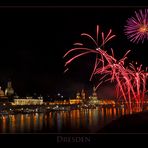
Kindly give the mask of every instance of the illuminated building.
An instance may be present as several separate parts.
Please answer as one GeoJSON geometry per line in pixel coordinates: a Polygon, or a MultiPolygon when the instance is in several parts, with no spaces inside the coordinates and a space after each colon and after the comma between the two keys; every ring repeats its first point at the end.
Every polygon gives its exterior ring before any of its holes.
{"type": "Polygon", "coordinates": [[[76,94],[76,99],[81,99],[80,93],[78,91],[76,94]]]}
{"type": "Polygon", "coordinates": [[[99,103],[99,99],[98,101],[96,90],[94,86],[93,88],[93,92],[91,97],[90,98],[89,104],[94,105],[98,105],[99,103]]]}
{"type": "MultiPolygon", "coordinates": [[[[84,101],[82,100],[82,94],[83,94],[83,97],[84,97],[84,90],[81,92],[81,95],[80,92],[78,92],[76,93],[76,99],[71,99],[69,101],[70,104],[81,104],[84,101]]],[[[84,99],[84,98],[83,98],[84,99]]]]}
{"type": "Polygon", "coordinates": [[[42,105],[43,103],[43,99],[34,99],[30,97],[22,99],[14,99],[14,101],[13,105],[42,105]]]}
{"type": "Polygon", "coordinates": [[[0,97],[4,97],[5,96],[4,92],[1,88],[0,86],[0,97]]]}
{"type": "Polygon", "coordinates": [[[82,101],[84,104],[87,103],[86,95],[84,89],[82,89],[81,93],[81,97],[82,101]]]}
{"type": "Polygon", "coordinates": [[[99,105],[115,105],[116,104],[114,100],[110,99],[100,99],[99,101],[99,105]]]}
{"type": "Polygon", "coordinates": [[[5,90],[5,95],[8,96],[12,96],[14,93],[14,89],[12,88],[12,84],[10,80],[7,84],[7,88],[5,90]]]}
{"type": "Polygon", "coordinates": [[[5,96],[4,92],[1,88],[0,86],[0,102],[8,102],[8,98],[9,97],[5,96]]]}
{"type": "Polygon", "coordinates": [[[85,94],[84,89],[82,89],[81,94],[81,99],[84,101],[86,99],[86,95],[85,94]]]}
{"type": "Polygon", "coordinates": [[[70,104],[81,104],[82,102],[82,100],[80,99],[71,99],[69,100],[70,104]]]}
{"type": "Polygon", "coordinates": [[[92,99],[95,100],[97,100],[97,95],[95,87],[93,87],[92,99]]]}
{"type": "Polygon", "coordinates": [[[58,100],[53,102],[48,102],[49,105],[66,105],[67,104],[68,105],[69,104],[69,100],[63,100],[65,101],[62,100],[58,100]]]}

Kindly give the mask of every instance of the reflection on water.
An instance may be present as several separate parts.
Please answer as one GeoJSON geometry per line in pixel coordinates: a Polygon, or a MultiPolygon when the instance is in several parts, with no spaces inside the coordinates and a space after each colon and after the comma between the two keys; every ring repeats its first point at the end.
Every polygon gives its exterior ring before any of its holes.
{"type": "Polygon", "coordinates": [[[95,133],[96,132],[108,123],[113,120],[122,115],[124,115],[128,113],[127,109],[121,108],[98,108],[94,109],[88,109],[67,111],[50,112],[45,114],[41,113],[31,114],[26,114],[8,115],[0,116],[0,132],[3,133],[22,133],[27,132],[32,133],[41,132],[45,133],[46,132],[50,133],[57,132],[91,132],[95,133]]]}

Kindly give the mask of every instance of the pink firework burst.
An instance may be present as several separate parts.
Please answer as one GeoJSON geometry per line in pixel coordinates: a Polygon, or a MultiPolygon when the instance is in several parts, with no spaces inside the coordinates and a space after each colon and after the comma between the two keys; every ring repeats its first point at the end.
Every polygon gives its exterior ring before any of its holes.
{"type": "MultiPolygon", "coordinates": [[[[78,58],[87,54],[94,53],[92,54],[96,54],[95,64],[91,75],[90,77],[90,81],[91,80],[94,74],[96,68],[100,61],[98,60],[98,56],[102,50],[100,49],[105,47],[104,46],[104,45],[113,38],[116,36],[114,35],[112,35],[112,30],[111,28],[106,36],[105,37],[104,32],[101,32],[100,34],[102,38],[103,39],[99,41],[98,36],[99,38],[99,25],[97,25],[96,30],[96,39],[94,38],[90,35],[86,33],[82,33],[81,36],[85,37],[92,41],[92,42],[95,46],[95,48],[87,48],[84,43],[75,43],[72,45],[77,46],[71,49],[67,52],[66,53],[64,56],[64,58],[70,54],[71,53],[77,51],[82,52],[80,53],[79,53],[74,56],[68,60],[65,64],[65,66],[66,66],[72,62],[74,60],[78,58]]],[[[67,68],[64,72],[65,72],[69,69],[67,68]]]]}
{"type": "Polygon", "coordinates": [[[135,12],[135,17],[128,18],[127,23],[127,25],[125,25],[125,30],[124,28],[125,34],[126,36],[127,34],[127,37],[131,42],[136,43],[142,42],[143,44],[144,40],[148,40],[148,9],[143,10],[145,11],[139,10],[139,12],[135,12]]]}
{"type": "MultiPolygon", "coordinates": [[[[102,40],[98,44],[99,27],[97,24],[96,35],[96,39],[89,35],[90,34],[83,33],[80,35],[86,37],[91,40],[94,44],[96,48],[88,48],[82,43],[77,43],[73,44],[77,47],[71,49],[65,53],[64,58],[74,52],[76,52],[76,54],[66,61],[65,66],[66,66],[72,62],[73,60],[77,59],[82,56],[92,53],[96,55],[96,58],[94,67],[91,75],[90,80],[96,75],[101,75],[101,78],[97,80],[99,81],[96,87],[96,90],[102,83],[110,81],[111,82],[116,82],[116,93],[118,101],[120,99],[118,98],[123,98],[125,103],[129,109],[131,114],[135,105],[138,109],[138,111],[141,111],[144,101],[146,91],[147,93],[146,85],[148,77],[147,67],[146,71],[142,70],[142,64],[139,66],[137,66],[137,61],[135,66],[131,63],[129,63],[125,68],[125,61],[130,50],[129,49],[121,59],[117,60],[114,55],[114,51],[111,47],[111,54],[107,54],[109,53],[104,49],[104,45],[116,35],[111,35],[112,31],[110,28],[109,33],[105,37],[103,32],[101,33],[102,37],[102,40]],[[79,51],[80,53],[77,52],[79,51]]],[[[142,18],[146,18],[145,14],[142,18]]],[[[68,70],[66,68],[65,72],[68,70]]],[[[138,14],[136,13],[137,14],[137,18],[138,18],[138,14]]],[[[142,16],[142,12],[141,10],[141,14],[142,16]]],[[[139,17],[139,21],[141,20],[139,17]]],[[[138,38],[139,42],[140,38],[138,38]]]]}

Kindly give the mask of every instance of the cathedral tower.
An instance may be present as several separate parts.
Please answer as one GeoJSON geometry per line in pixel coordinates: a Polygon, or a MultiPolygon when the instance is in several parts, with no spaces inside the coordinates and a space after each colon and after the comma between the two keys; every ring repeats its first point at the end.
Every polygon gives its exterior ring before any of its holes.
{"type": "Polygon", "coordinates": [[[5,95],[8,96],[12,96],[14,93],[14,88],[13,90],[11,81],[8,81],[7,86],[7,88],[5,90],[5,95]]]}

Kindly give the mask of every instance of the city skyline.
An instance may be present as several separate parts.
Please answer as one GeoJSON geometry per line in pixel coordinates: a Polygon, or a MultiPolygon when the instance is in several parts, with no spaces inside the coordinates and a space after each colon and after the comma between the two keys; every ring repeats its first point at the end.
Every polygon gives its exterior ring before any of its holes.
{"type": "MultiPolygon", "coordinates": [[[[98,7],[92,8],[87,7],[81,8],[82,7],[74,8],[45,8],[25,8],[19,9],[9,8],[1,9],[1,34],[0,36],[1,40],[0,49],[2,55],[0,61],[1,70],[0,77],[0,86],[5,87],[8,80],[11,80],[14,88],[20,94],[27,93],[31,94],[35,93],[44,94],[55,94],[59,92],[64,94],[66,96],[70,96],[73,92],[83,88],[92,90],[91,89],[96,82],[89,82],[90,74],[94,58],[93,56],[90,58],[84,57],[78,61],[74,61],[69,70],[65,75],[64,72],[64,62],[63,56],[72,46],[72,44],[80,39],[80,34],[83,32],[91,33],[92,36],[95,36],[96,25],[99,24],[102,31],[107,32],[110,28],[117,37],[107,44],[107,51],[114,47],[115,55],[121,57],[128,49],[132,50],[129,56],[130,61],[134,61],[138,59],[138,63],[143,64],[145,68],[147,66],[146,51],[147,43],[135,45],[129,41],[124,34],[123,30],[127,19],[133,15],[135,11],[139,9],[139,7],[130,8],[98,7]]],[[[105,91],[109,92],[113,90],[112,84],[105,84],[99,88],[100,92],[98,92],[101,97],[106,95],[105,91]]],[[[113,97],[113,94],[109,95],[113,97]]]]}
{"type": "MultiPolygon", "coordinates": [[[[124,0],[125,1],[114,0],[110,1],[106,0],[100,1],[85,1],[77,0],[73,1],[57,0],[43,1],[39,2],[25,1],[1,2],[0,11],[0,50],[1,54],[0,61],[0,86],[3,91],[2,96],[7,88],[8,81],[12,81],[12,87],[19,97],[19,101],[23,100],[25,104],[21,106],[17,105],[17,100],[11,100],[1,98],[0,123],[1,141],[5,146],[16,145],[20,147],[22,144],[27,147],[29,145],[42,147],[54,144],[91,144],[108,146],[109,141],[111,144],[118,135],[126,135],[124,143],[123,138],[119,138],[118,142],[126,145],[135,144],[145,145],[144,140],[140,138],[142,133],[148,133],[148,123],[147,117],[148,103],[148,99],[146,98],[142,111],[135,109],[131,115],[127,106],[121,102],[117,102],[111,107],[107,105],[104,106],[98,105],[94,108],[78,105],[74,107],[70,104],[70,100],[68,101],[68,106],[60,105],[58,109],[56,105],[50,105],[55,103],[60,104],[61,100],[53,100],[48,104],[48,100],[43,100],[43,105],[33,105],[37,101],[33,94],[42,95],[41,97],[45,95],[53,96],[59,93],[68,97],[75,96],[78,91],[83,89],[91,95],[93,87],[97,78],[90,82],[89,80],[94,64],[95,57],[88,55],[73,61],[69,66],[69,70],[64,74],[66,59],[63,58],[64,54],[72,48],[74,43],[78,41],[83,41],[80,34],[84,32],[96,37],[96,25],[99,25],[101,29],[106,35],[110,28],[116,36],[112,41],[105,45],[110,54],[110,48],[114,49],[116,59],[120,59],[126,51],[131,50],[128,55],[128,59],[124,65],[132,61],[136,61],[144,66],[142,69],[147,66],[148,61],[147,54],[147,48],[148,42],[136,44],[130,42],[125,34],[124,30],[127,19],[135,16],[135,12],[147,8],[146,1],[124,0]],[[136,142],[132,142],[131,138],[127,138],[131,133],[136,134],[136,142]]],[[[107,97],[113,99],[114,84],[110,83],[104,83],[97,89],[98,101],[107,97]]],[[[86,44],[88,40],[84,39],[86,44]]],[[[92,47],[90,42],[87,43],[92,47]]]]}

